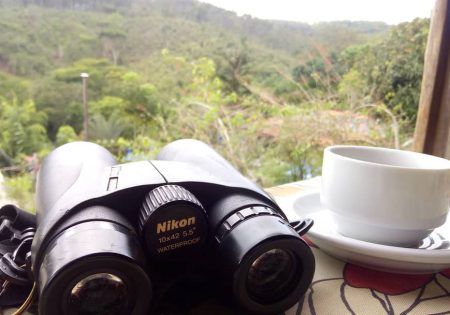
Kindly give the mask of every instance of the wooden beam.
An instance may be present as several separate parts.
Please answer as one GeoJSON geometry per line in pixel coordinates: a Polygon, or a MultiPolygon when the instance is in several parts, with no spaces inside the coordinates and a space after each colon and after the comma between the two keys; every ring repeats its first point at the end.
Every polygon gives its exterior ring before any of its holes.
{"type": "Polygon", "coordinates": [[[421,91],[414,140],[414,150],[438,156],[450,158],[450,60],[450,0],[437,0],[433,11],[425,56],[424,69],[422,80],[421,91]]]}

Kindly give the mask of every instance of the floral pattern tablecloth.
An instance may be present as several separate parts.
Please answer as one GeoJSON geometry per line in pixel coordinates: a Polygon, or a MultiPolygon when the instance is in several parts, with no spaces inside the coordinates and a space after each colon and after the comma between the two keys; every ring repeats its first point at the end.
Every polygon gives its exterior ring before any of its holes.
{"type": "MultiPolygon", "coordinates": [[[[390,273],[365,268],[338,260],[323,252],[308,239],[306,234],[305,239],[309,242],[315,255],[316,263],[316,272],[312,283],[303,300],[297,305],[288,311],[285,315],[344,314],[400,314],[404,315],[443,314],[450,314],[450,269],[434,274],[411,275],[390,273]]],[[[312,180],[288,184],[267,189],[271,194],[278,197],[290,196],[314,189],[318,189],[320,182],[320,177],[312,180]]]]}

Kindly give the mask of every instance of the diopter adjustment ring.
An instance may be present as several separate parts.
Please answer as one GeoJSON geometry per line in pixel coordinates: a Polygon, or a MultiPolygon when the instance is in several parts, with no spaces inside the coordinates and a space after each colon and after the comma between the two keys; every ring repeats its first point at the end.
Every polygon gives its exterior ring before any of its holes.
{"type": "Polygon", "coordinates": [[[204,211],[203,207],[195,196],[183,187],[176,185],[165,185],[156,188],[149,192],[146,196],[141,207],[139,215],[139,229],[141,233],[148,219],[154,211],[171,203],[180,202],[185,202],[189,204],[193,204],[199,207],[204,211]]]}
{"type": "Polygon", "coordinates": [[[269,216],[275,216],[283,219],[278,212],[268,207],[264,206],[253,206],[247,207],[242,209],[235,212],[220,224],[216,231],[216,240],[220,242],[227,234],[239,224],[245,220],[251,217],[262,216],[262,215],[269,216]]]}
{"type": "Polygon", "coordinates": [[[200,250],[207,238],[207,223],[205,209],[194,195],[183,187],[176,185],[164,185],[151,190],[144,198],[139,214],[139,231],[143,238],[146,251],[152,258],[159,259],[178,260],[182,257],[192,257],[193,253],[201,253],[200,250]]]}

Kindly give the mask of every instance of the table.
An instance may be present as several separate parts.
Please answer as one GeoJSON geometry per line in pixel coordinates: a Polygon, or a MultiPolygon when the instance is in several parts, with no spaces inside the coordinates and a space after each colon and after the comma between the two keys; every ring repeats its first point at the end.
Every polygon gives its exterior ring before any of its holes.
{"type": "MultiPolygon", "coordinates": [[[[404,315],[423,314],[450,314],[450,269],[435,274],[415,275],[396,274],[368,269],[338,260],[321,251],[318,247],[310,243],[316,259],[316,272],[310,288],[306,293],[303,300],[297,305],[288,311],[285,315],[342,314],[400,314],[404,315]]],[[[292,195],[319,189],[320,183],[320,178],[283,185],[266,189],[277,198],[292,197],[292,195]]]]}
{"type": "MultiPolygon", "coordinates": [[[[323,314],[327,315],[360,314],[399,314],[403,315],[444,314],[450,314],[450,269],[436,274],[414,275],[407,275],[376,271],[358,266],[338,260],[321,251],[318,247],[309,241],[306,234],[305,239],[309,242],[316,260],[316,270],[312,284],[301,301],[285,313],[285,315],[308,315],[323,314]]],[[[310,180],[292,183],[270,188],[266,190],[277,198],[292,197],[292,195],[319,189],[320,183],[320,178],[315,178],[310,180]]],[[[235,314],[212,301],[207,301],[190,314],[194,315],[201,314],[230,315],[235,314]]],[[[10,310],[3,314],[12,314],[10,310]]]]}

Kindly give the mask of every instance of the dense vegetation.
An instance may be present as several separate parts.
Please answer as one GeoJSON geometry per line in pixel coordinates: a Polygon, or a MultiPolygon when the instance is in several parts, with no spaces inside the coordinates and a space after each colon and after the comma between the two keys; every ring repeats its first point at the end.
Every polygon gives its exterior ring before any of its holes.
{"type": "Polygon", "coordinates": [[[39,161],[56,146],[71,141],[84,139],[81,72],[88,72],[89,126],[88,138],[109,148],[122,161],[152,158],[165,143],[179,138],[194,137],[210,143],[244,173],[265,186],[306,178],[320,173],[321,153],[325,146],[338,143],[407,147],[414,127],[429,20],[420,19],[390,27],[382,23],[356,22],[337,22],[312,25],[299,23],[261,20],[247,16],[239,17],[233,13],[191,0],[136,0],[132,1],[32,0],[15,1],[0,0],[0,168],[8,177],[8,186],[13,197],[22,200],[31,189],[34,172],[39,161]]]}

